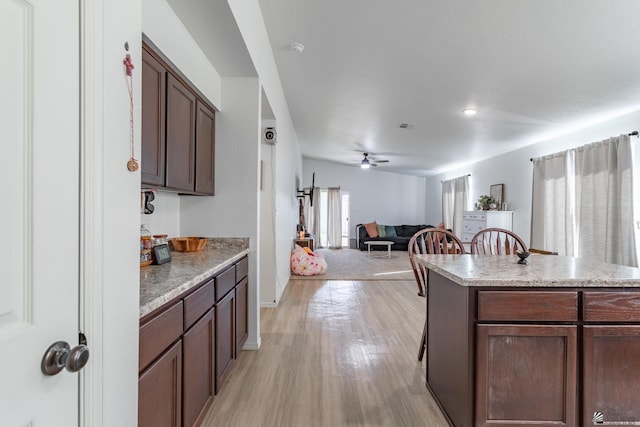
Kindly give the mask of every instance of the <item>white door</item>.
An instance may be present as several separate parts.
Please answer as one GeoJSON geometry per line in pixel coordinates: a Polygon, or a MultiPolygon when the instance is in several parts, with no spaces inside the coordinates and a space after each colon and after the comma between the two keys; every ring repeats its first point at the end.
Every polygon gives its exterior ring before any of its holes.
{"type": "Polygon", "coordinates": [[[78,0],[0,0],[0,45],[2,85],[0,100],[0,221],[2,240],[0,244],[0,387],[0,426],[73,426],[78,424],[78,374],[64,370],[55,376],[45,376],[41,370],[41,361],[46,348],[55,341],[67,341],[72,347],[78,344],[79,204],[79,17],[78,0]]]}

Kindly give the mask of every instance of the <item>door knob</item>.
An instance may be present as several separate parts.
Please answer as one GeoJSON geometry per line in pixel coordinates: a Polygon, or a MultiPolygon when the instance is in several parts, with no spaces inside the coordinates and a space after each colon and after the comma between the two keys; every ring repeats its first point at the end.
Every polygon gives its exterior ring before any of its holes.
{"type": "Polygon", "coordinates": [[[49,346],[43,357],[41,365],[41,369],[44,375],[51,376],[57,374],[65,368],[70,372],[77,372],[85,366],[89,358],[89,351],[87,346],[83,344],[71,348],[67,342],[62,341],[58,341],[49,346]]]}

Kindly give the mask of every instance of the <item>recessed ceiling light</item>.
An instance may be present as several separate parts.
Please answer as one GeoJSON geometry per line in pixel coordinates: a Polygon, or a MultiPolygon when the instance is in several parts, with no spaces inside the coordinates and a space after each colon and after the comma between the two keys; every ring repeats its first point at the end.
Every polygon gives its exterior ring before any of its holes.
{"type": "Polygon", "coordinates": [[[290,44],[290,48],[295,52],[298,53],[302,53],[304,49],[304,45],[301,43],[295,42],[290,44]]]}
{"type": "Polygon", "coordinates": [[[478,110],[474,108],[465,108],[463,111],[463,113],[467,116],[473,116],[477,114],[478,112],[478,110]]]}

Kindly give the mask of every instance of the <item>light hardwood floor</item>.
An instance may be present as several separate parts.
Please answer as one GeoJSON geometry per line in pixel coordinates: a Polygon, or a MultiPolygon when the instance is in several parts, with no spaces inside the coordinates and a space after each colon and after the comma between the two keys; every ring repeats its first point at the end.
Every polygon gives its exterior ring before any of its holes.
{"type": "Polygon", "coordinates": [[[414,281],[351,281],[291,280],[278,307],[261,309],[261,350],[241,352],[228,381],[214,400],[203,422],[202,426],[296,426],[415,426],[441,427],[449,426],[424,385],[424,365],[417,361],[417,350],[424,320],[424,298],[419,298],[414,281]]]}

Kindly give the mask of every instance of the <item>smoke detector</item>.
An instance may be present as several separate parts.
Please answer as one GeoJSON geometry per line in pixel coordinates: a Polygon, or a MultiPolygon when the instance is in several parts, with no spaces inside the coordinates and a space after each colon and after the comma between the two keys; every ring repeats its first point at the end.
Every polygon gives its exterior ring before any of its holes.
{"type": "Polygon", "coordinates": [[[294,42],[295,43],[291,43],[290,46],[291,50],[297,53],[302,53],[304,49],[304,45],[300,43],[294,42]]]}

